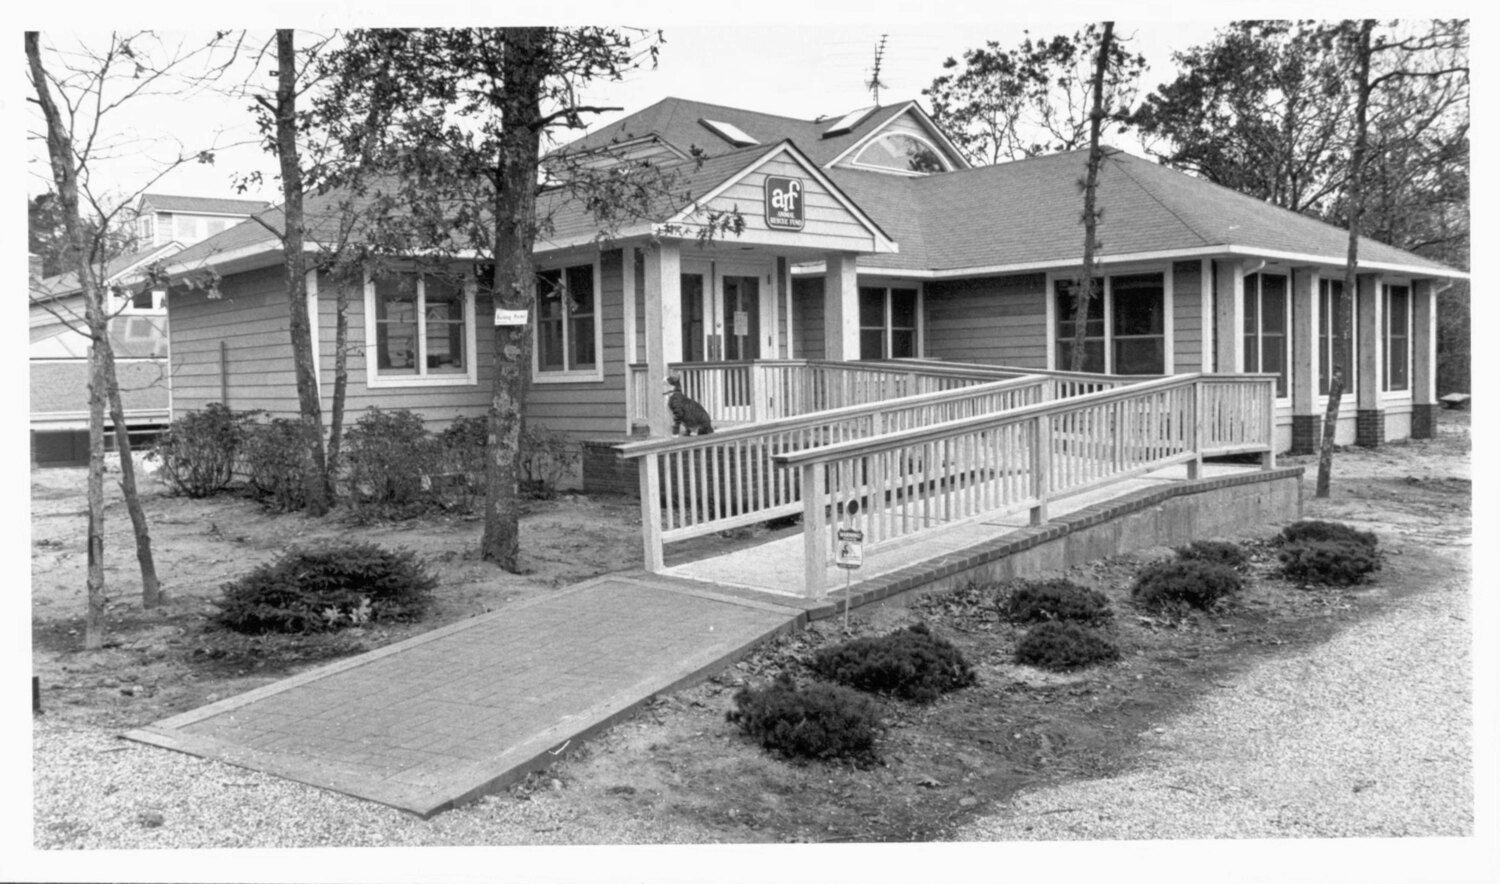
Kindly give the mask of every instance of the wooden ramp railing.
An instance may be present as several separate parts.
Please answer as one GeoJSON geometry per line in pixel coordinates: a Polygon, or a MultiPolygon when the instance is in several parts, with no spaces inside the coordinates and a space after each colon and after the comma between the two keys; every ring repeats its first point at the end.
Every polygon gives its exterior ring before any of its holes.
{"type": "Polygon", "coordinates": [[[639,459],[645,556],[648,569],[661,568],[662,544],[800,513],[802,502],[797,471],[776,466],[776,456],[928,425],[1005,411],[1047,400],[1055,395],[1055,382],[1049,378],[1032,376],[836,409],[723,429],[709,435],[654,439],[618,446],[623,457],[639,459]]]}
{"type": "Polygon", "coordinates": [[[798,471],[797,485],[802,491],[805,595],[821,597],[838,528],[862,530],[866,550],[976,517],[1029,509],[1032,524],[1045,522],[1049,501],[1179,463],[1189,464],[1189,477],[1196,477],[1204,456],[1259,451],[1265,467],[1274,466],[1273,431],[1274,375],[1193,375],[1154,380],[993,413],[773,456],[775,464],[798,471]]]}

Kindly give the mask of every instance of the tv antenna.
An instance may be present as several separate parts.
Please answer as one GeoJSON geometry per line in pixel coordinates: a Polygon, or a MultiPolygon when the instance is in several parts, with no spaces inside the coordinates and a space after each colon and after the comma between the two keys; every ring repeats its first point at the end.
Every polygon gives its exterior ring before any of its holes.
{"type": "Polygon", "coordinates": [[[872,94],[875,105],[879,107],[879,90],[887,85],[880,80],[881,67],[888,34],[882,34],[875,48],[872,73],[870,79],[866,81],[865,86],[872,94]]]}

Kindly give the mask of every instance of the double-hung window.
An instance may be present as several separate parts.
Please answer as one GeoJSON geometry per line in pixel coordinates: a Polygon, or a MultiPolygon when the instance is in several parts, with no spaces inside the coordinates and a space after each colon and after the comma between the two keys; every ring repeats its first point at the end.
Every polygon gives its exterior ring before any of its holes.
{"type": "Polygon", "coordinates": [[[1343,281],[1339,279],[1320,278],[1318,311],[1319,325],[1319,395],[1328,395],[1331,378],[1335,347],[1341,339],[1345,345],[1341,363],[1344,382],[1343,395],[1351,395],[1356,389],[1356,377],[1354,372],[1356,341],[1352,332],[1353,298],[1340,298],[1343,288],[1343,281]],[[1338,300],[1343,300],[1343,310],[1336,310],[1335,305],[1338,300]]]}
{"type": "Polygon", "coordinates": [[[918,356],[917,333],[918,293],[916,289],[861,286],[859,290],[860,359],[911,358],[918,356]]]}
{"type": "Polygon", "coordinates": [[[539,271],[537,275],[537,305],[535,353],[536,379],[594,380],[602,377],[599,356],[599,323],[595,265],[591,263],[539,271]]]}
{"type": "Polygon", "coordinates": [[[367,287],[368,335],[374,346],[366,349],[370,383],[374,385],[477,383],[473,358],[474,336],[472,288],[442,275],[408,272],[393,272],[375,276],[367,287]]]}
{"type": "Polygon", "coordinates": [[[1276,395],[1280,399],[1288,396],[1288,355],[1289,337],[1287,333],[1287,280],[1286,276],[1257,273],[1246,277],[1244,281],[1244,308],[1243,323],[1244,345],[1244,370],[1248,373],[1273,373],[1277,374],[1276,395]]]}
{"type": "Polygon", "coordinates": [[[1384,287],[1383,372],[1383,390],[1388,391],[1407,391],[1410,387],[1410,349],[1411,305],[1410,287],[1405,285],[1388,285],[1384,287]]]}
{"type": "MultiPolygon", "coordinates": [[[[1111,276],[1100,281],[1101,295],[1089,300],[1083,321],[1083,372],[1131,374],[1161,374],[1166,372],[1165,289],[1163,274],[1158,273],[1111,276]]],[[[1077,324],[1074,315],[1075,280],[1054,280],[1054,300],[1056,320],[1056,368],[1070,370],[1077,324]]]]}

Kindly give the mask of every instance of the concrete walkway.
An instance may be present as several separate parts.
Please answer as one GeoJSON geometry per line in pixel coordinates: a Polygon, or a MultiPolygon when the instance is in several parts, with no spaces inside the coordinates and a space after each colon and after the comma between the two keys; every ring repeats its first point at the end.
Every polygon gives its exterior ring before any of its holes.
{"type": "Polygon", "coordinates": [[[516,780],[563,752],[568,743],[604,728],[656,694],[707,676],[764,638],[799,625],[804,612],[751,599],[719,595],[668,579],[615,575],[576,585],[297,676],[127,733],[126,738],[244,766],[428,816],[516,780]]]}

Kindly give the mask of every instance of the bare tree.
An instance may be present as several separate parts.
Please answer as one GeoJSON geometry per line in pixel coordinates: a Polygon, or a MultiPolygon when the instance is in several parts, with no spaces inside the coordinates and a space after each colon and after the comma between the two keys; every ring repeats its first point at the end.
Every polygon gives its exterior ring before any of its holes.
{"type": "Polygon", "coordinates": [[[1088,308],[1088,303],[1098,295],[1097,251],[1099,246],[1097,232],[1099,213],[1097,206],[1097,183],[1104,156],[1100,140],[1101,127],[1108,112],[1104,95],[1105,76],[1109,66],[1114,23],[1106,20],[1103,24],[1094,73],[1092,107],[1089,115],[1090,125],[1089,153],[1084,189],[1084,203],[1083,220],[1085,231],[1083,265],[1074,294],[1073,305],[1073,336],[1070,371],[1083,371],[1088,308]]]}
{"type": "MultiPolygon", "coordinates": [[[[212,151],[182,152],[158,169],[143,187],[122,199],[105,199],[90,186],[89,167],[118,147],[105,126],[106,116],[131,100],[183,87],[173,73],[190,66],[212,78],[222,67],[202,67],[222,45],[222,34],[193,49],[167,48],[151,35],[111,33],[101,49],[83,45],[65,55],[53,53],[49,69],[39,32],[25,32],[28,75],[42,119],[42,130],[30,134],[46,143],[50,171],[84,303],[83,321],[69,326],[89,337],[89,459],[85,647],[93,649],[103,645],[103,614],[108,600],[104,575],[104,413],[108,407],[120,456],[121,485],[132,524],[141,572],[143,608],[159,605],[163,598],[152,555],[148,524],[139,500],[131,448],[109,332],[112,305],[104,269],[105,236],[120,225],[130,202],[172,169],[189,162],[212,162],[212,151]],[[160,58],[154,50],[166,50],[160,58]]],[[[60,308],[54,315],[69,321],[60,308]]]]}

